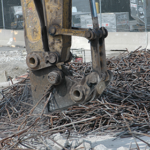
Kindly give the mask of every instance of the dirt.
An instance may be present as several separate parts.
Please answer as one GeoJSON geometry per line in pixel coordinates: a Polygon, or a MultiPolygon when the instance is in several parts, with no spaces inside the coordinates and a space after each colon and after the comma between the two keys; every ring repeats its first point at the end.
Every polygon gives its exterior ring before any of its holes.
{"type": "Polygon", "coordinates": [[[26,49],[22,47],[14,47],[16,48],[8,47],[0,47],[0,73],[3,73],[5,70],[8,78],[9,75],[11,78],[16,78],[14,77],[19,76],[27,72],[26,57],[26,49]]]}

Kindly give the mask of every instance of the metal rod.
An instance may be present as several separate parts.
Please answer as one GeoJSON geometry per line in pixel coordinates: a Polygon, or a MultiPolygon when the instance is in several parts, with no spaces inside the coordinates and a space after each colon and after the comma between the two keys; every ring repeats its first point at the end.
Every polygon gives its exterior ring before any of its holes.
{"type": "Polygon", "coordinates": [[[100,27],[102,27],[102,10],[101,5],[102,7],[101,2],[101,0],[99,0],[99,4],[100,10],[99,8],[100,14],[100,18],[99,23],[100,21],[100,27]]]}
{"type": "Polygon", "coordinates": [[[106,57],[105,44],[105,40],[104,40],[102,45],[99,47],[100,61],[101,68],[101,72],[104,73],[107,71],[106,57]]]}
{"type": "MultiPolygon", "coordinates": [[[[90,42],[91,48],[92,64],[93,71],[97,72],[100,76],[101,73],[100,57],[98,56],[100,56],[99,49],[99,38],[94,39],[96,40],[91,40],[90,42]]],[[[95,0],[89,0],[91,9],[91,12],[93,24],[93,29],[97,31],[99,30],[99,24],[97,14],[95,2],[95,0]]]]}
{"type": "Polygon", "coordinates": [[[47,24],[46,11],[45,12],[46,8],[45,6],[45,2],[46,1],[42,0],[43,10],[44,17],[45,25],[47,25],[47,24]]]}
{"type": "Polygon", "coordinates": [[[100,58],[99,55],[100,57],[99,50],[99,42],[97,38],[96,40],[92,40],[90,46],[91,44],[91,49],[92,63],[92,67],[93,71],[97,72],[100,76],[101,72],[100,58]]]}
{"type": "Polygon", "coordinates": [[[97,17],[97,12],[95,2],[95,0],[90,0],[90,4],[91,8],[92,17],[97,17]]]}
{"type": "Polygon", "coordinates": [[[3,27],[5,30],[5,24],[4,13],[4,9],[3,0],[1,0],[2,11],[3,23],[3,27]]]}
{"type": "Polygon", "coordinates": [[[146,4],[146,0],[144,0],[143,4],[144,2],[143,6],[144,4],[144,18],[145,28],[145,32],[147,32],[147,13],[146,6],[147,8],[146,4]]]}

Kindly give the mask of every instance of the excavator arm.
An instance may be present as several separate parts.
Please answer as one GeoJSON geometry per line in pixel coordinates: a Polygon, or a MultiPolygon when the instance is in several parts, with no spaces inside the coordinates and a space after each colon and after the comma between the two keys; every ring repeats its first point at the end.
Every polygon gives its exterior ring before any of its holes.
{"type": "MultiPolygon", "coordinates": [[[[107,30],[104,28],[99,28],[99,26],[95,3],[95,0],[89,0],[91,11],[93,23],[93,29],[71,28],[72,6],[72,0],[21,0],[22,4],[24,19],[25,35],[25,39],[27,52],[27,56],[26,61],[28,66],[30,70],[30,76],[32,92],[34,103],[36,103],[44,96],[45,92],[53,88],[53,101],[50,102],[49,111],[66,108],[75,104],[82,104],[88,101],[92,98],[97,98],[104,91],[111,79],[111,73],[107,69],[106,63],[105,44],[105,39],[107,36],[107,30]],[[90,42],[91,48],[92,64],[93,72],[86,76],[79,82],[73,79],[71,73],[63,67],[64,63],[69,62],[71,59],[70,46],[71,48],[71,36],[78,36],[87,38],[90,42]]],[[[43,108],[44,103],[40,103],[38,107],[43,108]]]]}

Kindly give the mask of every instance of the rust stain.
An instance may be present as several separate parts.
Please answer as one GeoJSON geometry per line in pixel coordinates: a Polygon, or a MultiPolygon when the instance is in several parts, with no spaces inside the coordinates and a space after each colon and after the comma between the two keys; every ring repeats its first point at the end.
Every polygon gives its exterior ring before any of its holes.
{"type": "Polygon", "coordinates": [[[28,39],[32,42],[36,42],[40,40],[41,38],[41,30],[40,23],[37,12],[36,11],[35,5],[33,0],[27,0],[26,3],[27,3],[26,8],[26,12],[27,10],[26,15],[27,15],[26,18],[27,16],[26,20],[27,24],[26,22],[27,35],[28,39]]]}
{"type": "Polygon", "coordinates": [[[39,16],[38,15],[34,1],[35,0],[21,0],[22,7],[23,11],[24,22],[25,28],[25,37],[26,41],[27,53],[29,53],[33,51],[44,51],[44,47],[43,45],[41,29],[39,16]]]}

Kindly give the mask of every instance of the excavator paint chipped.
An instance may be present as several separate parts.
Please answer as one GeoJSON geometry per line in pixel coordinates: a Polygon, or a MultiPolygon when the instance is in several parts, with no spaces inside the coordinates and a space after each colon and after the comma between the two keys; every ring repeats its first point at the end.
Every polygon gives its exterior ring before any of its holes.
{"type": "MultiPolygon", "coordinates": [[[[25,31],[25,37],[27,52],[27,64],[30,70],[30,77],[32,90],[32,94],[35,104],[42,98],[46,91],[52,90],[53,96],[53,104],[51,100],[49,106],[49,111],[55,111],[53,110],[63,109],[76,104],[82,104],[88,101],[101,95],[109,83],[112,78],[111,72],[107,70],[106,62],[105,45],[105,39],[108,34],[107,30],[103,27],[99,29],[99,26],[95,3],[95,0],[89,0],[90,5],[91,9],[91,13],[93,22],[93,29],[71,28],[72,0],[31,0],[22,0],[22,4],[24,17],[25,31]],[[77,36],[84,37],[90,41],[92,58],[92,65],[93,71],[87,75],[80,81],[76,81],[73,77],[72,73],[64,65],[64,63],[71,61],[72,54],[70,53],[71,41],[71,36],[77,36]]],[[[40,103],[38,107],[42,109],[44,104],[40,103]]]]}

